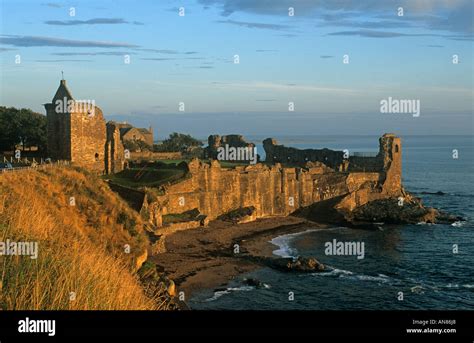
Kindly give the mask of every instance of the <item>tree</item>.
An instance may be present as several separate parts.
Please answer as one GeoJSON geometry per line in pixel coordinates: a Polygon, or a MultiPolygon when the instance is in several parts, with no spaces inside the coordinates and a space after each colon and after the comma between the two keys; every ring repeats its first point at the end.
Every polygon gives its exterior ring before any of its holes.
{"type": "Polygon", "coordinates": [[[47,127],[46,117],[29,109],[17,109],[13,107],[8,108],[0,105],[0,150],[14,150],[17,144],[21,144],[23,149],[35,146],[40,150],[44,151],[46,147],[47,135],[46,125],[47,127]]]}
{"type": "Polygon", "coordinates": [[[127,149],[132,152],[141,151],[151,151],[152,149],[152,147],[144,141],[135,139],[136,140],[127,140],[123,142],[123,145],[125,149],[127,149]]]}
{"type": "Polygon", "coordinates": [[[158,152],[186,152],[195,147],[200,147],[204,144],[201,141],[187,134],[183,134],[174,132],[174,133],[170,134],[169,138],[165,140],[159,145],[154,145],[154,150],[158,152]]]}

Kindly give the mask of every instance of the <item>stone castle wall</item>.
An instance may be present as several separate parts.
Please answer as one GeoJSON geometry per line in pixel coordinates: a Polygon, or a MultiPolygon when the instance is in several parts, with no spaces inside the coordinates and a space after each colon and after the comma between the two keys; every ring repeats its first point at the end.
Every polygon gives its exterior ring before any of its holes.
{"type": "Polygon", "coordinates": [[[55,112],[52,104],[45,105],[47,113],[47,146],[48,156],[54,160],[71,160],[71,142],[70,129],[71,127],[70,114],[68,113],[63,114],[55,112]]]}
{"type": "Polygon", "coordinates": [[[104,170],[105,156],[104,148],[106,141],[106,132],[105,127],[106,123],[101,110],[96,106],[92,114],[85,111],[81,112],[74,112],[70,114],[71,120],[71,162],[89,169],[98,171],[100,172],[104,170]]]}
{"type": "Polygon", "coordinates": [[[182,213],[193,209],[197,209],[211,220],[236,209],[247,207],[254,207],[256,218],[271,216],[285,216],[300,208],[305,207],[317,202],[348,194],[366,188],[373,192],[377,192],[377,186],[381,176],[380,173],[342,173],[338,172],[322,173],[316,168],[314,170],[301,168],[284,168],[279,164],[270,167],[262,164],[252,166],[229,169],[220,167],[219,163],[214,162],[210,165],[194,160],[189,165],[191,177],[179,183],[168,186],[165,190],[165,195],[159,196],[156,202],[149,205],[155,225],[161,222],[160,216],[172,213],[182,213]]]}
{"type": "Polygon", "coordinates": [[[106,129],[106,122],[101,109],[92,102],[75,101],[64,80],[61,80],[59,87],[50,103],[44,104],[47,114],[47,132],[48,156],[54,160],[67,160],[75,164],[100,173],[114,173],[123,169],[124,152],[120,137],[116,132],[117,128],[106,129]]]}
{"type": "Polygon", "coordinates": [[[231,168],[222,168],[217,160],[209,164],[194,160],[188,164],[190,176],[181,182],[164,187],[164,195],[158,197],[157,201],[148,206],[155,225],[160,226],[162,215],[182,213],[196,208],[211,220],[238,208],[254,207],[256,218],[271,216],[285,216],[301,208],[325,200],[342,197],[339,209],[343,211],[349,211],[370,201],[388,197],[395,197],[402,194],[400,140],[393,135],[384,135],[380,140],[381,151],[377,158],[368,158],[377,167],[377,171],[336,171],[318,162],[307,163],[305,167],[287,168],[278,163],[270,166],[261,164],[231,168]]]}
{"type": "Polygon", "coordinates": [[[208,138],[208,146],[204,149],[205,158],[217,159],[218,153],[218,148],[225,147],[227,144],[229,147],[242,148],[242,147],[249,148],[254,148],[255,144],[246,141],[242,135],[231,134],[233,135],[226,135],[222,136],[218,135],[210,135],[208,138]]]}
{"type": "Polygon", "coordinates": [[[310,161],[315,162],[315,161],[323,163],[327,166],[336,170],[341,170],[344,160],[344,153],[341,151],[336,151],[328,149],[300,149],[279,145],[275,139],[268,138],[263,141],[263,145],[266,155],[266,161],[273,163],[281,163],[304,164],[310,161]]]}
{"type": "Polygon", "coordinates": [[[105,165],[105,171],[107,174],[111,174],[119,172],[124,169],[125,157],[124,147],[120,138],[120,129],[118,125],[114,122],[108,122],[106,126],[106,134],[105,157],[104,161],[105,165]]]}

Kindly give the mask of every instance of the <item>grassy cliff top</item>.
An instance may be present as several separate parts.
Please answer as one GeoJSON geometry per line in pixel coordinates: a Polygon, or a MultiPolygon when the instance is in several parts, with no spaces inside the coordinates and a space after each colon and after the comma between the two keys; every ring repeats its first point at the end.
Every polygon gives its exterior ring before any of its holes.
{"type": "Polygon", "coordinates": [[[31,310],[72,309],[94,310],[101,309],[154,309],[157,305],[146,297],[135,274],[137,256],[143,255],[147,243],[143,232],[142,223],[137,213],[130,209],[100,178],[81,169],[68,167],[14,172],[0,175],[0,242],[13,241],[36,242],[38,247],[37,260],[26,256],[0,256],[0,309],[18,310],[23,309],[31,310]]]}

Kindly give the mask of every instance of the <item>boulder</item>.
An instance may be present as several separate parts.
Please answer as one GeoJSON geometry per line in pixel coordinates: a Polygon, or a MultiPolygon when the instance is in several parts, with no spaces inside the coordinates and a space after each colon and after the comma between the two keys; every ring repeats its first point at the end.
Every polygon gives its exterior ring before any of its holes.
{"type": "Polygon", "coordinates": [[[303,257],[298,257],[297,259],[287,258],[282,258],[273,260],[272,266],[280,270],[285,271],[308,272],[319,272],[325,270],[325,266],[316,259],[312,257],[307,258],[303,257]]]}
{"type": "Polygon", "coordinates": [[[256,279],[252,278],[247,278],[243,280],[246,285],[251,286],[252,286],[258,289],[263,288],[265,288],[265,284],[262,282],[256,279]]]}
{"type": "Polygon", "coordinates": [[[381,222],[389,224],[414,224],[422,222],[425,223],[452,223],[456,221],[462,221],[463,218],[440,212],[436,209],[424,206],[419,198],[412,197],[407,197],[407,201],[401,202],[397,199],[384,199],[372,201],[355,209],[351,214],[350,221],[354,223],[361,222],[381,222]]]}

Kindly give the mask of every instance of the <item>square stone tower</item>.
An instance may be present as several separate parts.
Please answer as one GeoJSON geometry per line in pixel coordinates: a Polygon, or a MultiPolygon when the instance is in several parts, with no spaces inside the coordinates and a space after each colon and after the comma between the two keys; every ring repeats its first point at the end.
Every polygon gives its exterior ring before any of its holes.
{"type": "Polygon", "coordinates": [[[383,186],[383,191],[390,194],[397,194],[401,192],[402,186],[402,154],[401,139],[392,133],[385,133],[380,139],[380,153],[379,155],[383,157],[383,170],[385,173],[385,180],[383,186]]]}
{"type": "Polygon", "coordinates": [[[44,104],[47,114],[47,130],[48,156],[54,160],[67,160],[73,163],[101,173],[104,171],[105,167],[104,157],[105,153],[106,133],[106,123],[101,109],[95,105],[95,101],[91,100],[83,101],[78,101],[74,99],[66,84],[66,80],[61,80],[59,87],[54,96],[51,103],[44,104]]]}

